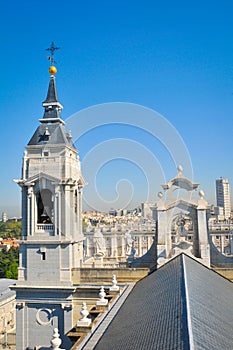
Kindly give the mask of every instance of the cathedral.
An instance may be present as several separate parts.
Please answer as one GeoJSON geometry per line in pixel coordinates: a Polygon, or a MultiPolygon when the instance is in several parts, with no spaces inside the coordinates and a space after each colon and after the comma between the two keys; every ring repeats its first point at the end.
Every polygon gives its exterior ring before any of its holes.
{"type": "MultiPolygon", "coordinates": [[[[109,261],[105,255],[101,233],[99,229],[95,232],[95,239],[98,244],[94,254],[89,262],[85,262],[84,242],[85,238],[82,229],[82,193],[85,181],[82,175],[78,152],[73,143],[71,133],[67,131],[61,113],[63,108],[58,98],[56,87],[56,69],[52,64],[49,69],[50,77],[47,96],[43,103],[44,113],[35,132],[28,143],[23,157],[22,176],[17,182],[22,192],[22,237],[20,243],[20,258],[17,284],[11,287],[16,293],[16,350],[79,349],[130,349],[220,349],[231,349],[233,340],[229,326],[233,321],[232,310],[224,312],[225,302],[232,305],[233,299],[232,283],[210,270],[210,249],[207,224],[207,206],[203,191],[199,191],[199,198],[195,201],[187,199],[167,201],[160,192],[154,214],[156,222],[156,232],[150,249],[140,257],[133,259],[130,253],[126,253],[133,260],[127,265],[106,266],[109,261]],[[219,297],[215,313],[215,304],[213,287],[219,297]],[[223,326],[226,321],[224,335],[219,331],[223,326]],[[204,323],[206,333],[201,329],[204,323]],[[205,286],[202,290],[202,282],[205,286]]],[[[178,175],[163,187],[164,193],[180,189],[190,193],[196,190],[198,186],[183,176],[181,167],[178,167],[178,175]]],[[[114,253],[114,260],[119,255],[114,253]]]]}

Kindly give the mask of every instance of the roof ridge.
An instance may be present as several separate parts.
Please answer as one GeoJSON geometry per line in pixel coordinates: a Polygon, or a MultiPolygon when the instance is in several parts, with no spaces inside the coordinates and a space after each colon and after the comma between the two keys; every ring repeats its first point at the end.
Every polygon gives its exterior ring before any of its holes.
{"type": "MultiPolygon", "coordinates": [[[[222,275],[216,271],[213,267],[210,267],[206,265],[201,261],[192,256],[189,255],[184,252],[183,252],[178,255],[178,256],[181,255],[185,256],[187,258],[191,258],[189,259],[197,263],[208,270],[216,274],[220,277],[226,280],[230,283],[232,284],[233,282],[223,275],[222,275]]],[[[167,263],[172,260],[172,259],[167,262],[165,263],[167,263]]],[[[175,259],[177,257],[176,255],[175,259]]],[[[165,265],[164,263],[163,267],[165,265]]]]}
{"type": "Polygon", "coordinates": [[[184,287],[185,298],[184,299],[184,307],[186,311],[186,317],[188,334],[189,342],[189,349],[191,350],[195,350],[193,336],[192,323],[190,311],[190,307],[189,292],[187,282],[187,273],[185,259],[186,254],[181,254],[182,264],[181,263],[182,268],[182,272],[184,287]]]}

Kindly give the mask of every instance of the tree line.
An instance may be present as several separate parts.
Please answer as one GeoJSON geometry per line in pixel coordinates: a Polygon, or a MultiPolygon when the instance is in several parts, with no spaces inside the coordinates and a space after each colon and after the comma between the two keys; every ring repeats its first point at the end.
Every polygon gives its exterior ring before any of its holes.
{"type": "MultiPolygon", "coordinates": [[[[0,278],[18,279],[18,276],[19,253],[19,248],[16,248],[12,247],[9,249],[5,247],[1,249],[0,250],[0,278]]],[[[22,226],[22,222],[8,222],[4,223],[0,223],[0,239],[10,239],[8,238],[15,239],[19,239],[21,235],[22,226]]]]}
{"type": "Polygon", "coordinates": [[[13,238],[19,239],[21,235],[22,227],[22,222],[18,222],[12,221],[10,222],[1,222],[0,225],[0,238],[4,239],[13,238]]]}

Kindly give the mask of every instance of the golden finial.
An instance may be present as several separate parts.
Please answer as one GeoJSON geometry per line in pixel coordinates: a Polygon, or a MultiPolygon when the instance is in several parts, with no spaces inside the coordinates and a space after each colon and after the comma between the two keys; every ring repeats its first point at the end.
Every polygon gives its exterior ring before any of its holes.
{"type": "Polygon", "coordinates": [[[49,72],[51,75],[55,75],[57,72],[57,70],[55,66],[51,65],[49,68],[49,72]]]}

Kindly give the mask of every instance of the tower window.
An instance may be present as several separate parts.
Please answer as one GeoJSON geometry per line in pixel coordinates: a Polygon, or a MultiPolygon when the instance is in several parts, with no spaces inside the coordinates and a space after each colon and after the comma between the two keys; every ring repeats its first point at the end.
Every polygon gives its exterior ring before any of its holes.
{"type": "Polygon", "coordinates": [[[47,253],[43,252],[41,254],[41,260],[46,260],[46,254],[47,253]]]}
{"type": "Polygon", "coordinates": [[[49,152],[47,151],[45,151],[44,154],[45,157],[48,157],[49,156],[49,152]]]}

